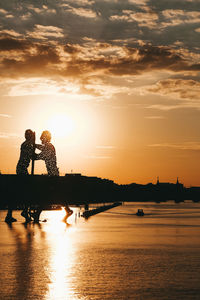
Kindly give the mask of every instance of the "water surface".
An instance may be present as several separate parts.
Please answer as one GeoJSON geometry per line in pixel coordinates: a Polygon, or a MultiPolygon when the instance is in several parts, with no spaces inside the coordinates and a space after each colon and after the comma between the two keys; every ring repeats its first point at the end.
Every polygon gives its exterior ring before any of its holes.
{"type": "Polygon", "coordinates": [[[23,219],[18,211],[14,212],[14,216],[19,220],[10,227],[4,221],[6,211],[0,213],[0,299],[5,300],[19,299],[24,300],[37,300],[46,299],[50,300],[79,299],[83,300],[100,299],[199,299],[200,291],[200,203],[187,202],[178,204],[171,202],[157,204],[153,203],[137,203],[124,205],[92,217],[88,221],[77,217],[78,209],[74,209],[74,213],[68,220],[69,224],[62,223],[63,211],[47,211],[42,213],[41,220],[48,220],[39,224],[23,224],[23,219]],[[135,214],[138,208],[143,208],[145,212],[145,217],[137,217],[135,214]]]}

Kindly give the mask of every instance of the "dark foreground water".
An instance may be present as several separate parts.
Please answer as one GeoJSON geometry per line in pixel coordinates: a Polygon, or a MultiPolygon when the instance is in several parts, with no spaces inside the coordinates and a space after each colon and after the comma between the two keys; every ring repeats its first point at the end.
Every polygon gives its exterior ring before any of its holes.
{"type": "Polygon", "coordinates": [[[19,220],[10,227],[4,221],[6,212],[0,212],[0,300],[7,300],[17,299],[22,300],[36,300],[49,299],[53,300],[76,299],[86,300],[93,299],[151,299],[155,300],[166,299],[200,299],[200,203],[195,204],[191,202],[177,204],[168,202],[160,204],[149,203],[145,204],[134,203],[119,207],[93,217],[86,221],[82,218],[76,218],[76,212],[69,219],[70,226],[62,223],[63,211],[50,211],[42,213],[41,219],[47,219],[46,223],[24,225],[19,211],[13,214],[19,220]],[[145,217],[138,217],[134,215],[138,208],[143,208],[146,213],[145,217]]]}

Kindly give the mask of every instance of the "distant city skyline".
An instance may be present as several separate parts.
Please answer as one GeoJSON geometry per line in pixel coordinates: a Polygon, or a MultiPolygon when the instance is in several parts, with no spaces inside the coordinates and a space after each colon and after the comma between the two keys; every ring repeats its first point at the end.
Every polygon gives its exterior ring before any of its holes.
{"type": "MultiPolygon", "coordinates": [[[[170,0],[166,1],[144,0],[77,0],[17,1],[12,0],[1,3],[0,14],[1,25],[0,30],[0,67],[1,71],[0,92],[0,169],[2,173],[15,173],[16,167],[25,130],[29,128],[36,132],[36,140],[39,144],[41,132],[47,129],[52,132],[52,140],[57,152],[58,165],[61,174],[73,172],[110,179],[120,184],[135,182],[143,184],[156,181],[158,176],[162,182],[176,182],[177,177],[186,186],[200,186],[199,170],[200,166],[200,50],[199,42],[200,34],[200,0],[170,0]]],[[[35,174],[45,173],[45,163],[37,161],[35,165],[35,174]]]]}

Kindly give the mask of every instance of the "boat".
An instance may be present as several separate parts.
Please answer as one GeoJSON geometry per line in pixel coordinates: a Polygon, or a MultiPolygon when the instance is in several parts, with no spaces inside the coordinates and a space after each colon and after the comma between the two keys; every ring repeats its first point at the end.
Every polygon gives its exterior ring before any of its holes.
{"type": "Polygon", "coordinates": [[[138,216],[144,216],[144,212],[143,209],[138,209],[137,213],[135,214],[138,216]]]}

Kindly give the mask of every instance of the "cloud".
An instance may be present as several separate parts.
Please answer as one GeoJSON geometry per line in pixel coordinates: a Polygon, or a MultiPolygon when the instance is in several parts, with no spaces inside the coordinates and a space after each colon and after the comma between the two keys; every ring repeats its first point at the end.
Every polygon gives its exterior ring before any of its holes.
{"type": "Polygon", "coordinates": [[[84,158],[89,159],[110,159],[113,157],[109,156],[105,156],[91,155],[83,155],[84,158]]]}
{"type": "Polygon", "coordinates": [[[7,114],[0,114],[0,117],[7,118],[11,118],[11,115],[7,114]]]}
{"type": "Polygon", "coordinates": [[[112,149],[110,150],[115,149],[117,148],[114,146],[108,145],[104,146],[106,145],[102,146],[104,145],[100,146],[96,146],[97,149],[103,149],[109,150],[112,149]]]}
{"type": "Polygon", "coordinates": [[[35,78],[16,80],[9,80],[6,82],[8,87],[10,84],[10,88],[7,94],[7,95],[11,97],[16,96],[39,95],[54,95],[73,94],[73,93],[78,91],[79,87],[66,80],[59,82],[56,80],[50,80],[40,77],[42,78],[35,78]]]}
{"type": "Polygon", "coordinates": [[[134,4],[139,6],[144,5],[145,5],[150,1],[148,0],[128,0],[129,3],[134,4]]]}
{"type": "Polygon", "coordinates": [[[4,84],[0,86],[0,90],[2,95],[11,97],[22,96],[44,95],[57,96],[61,96],[65,95],[71,99],[77,99],[78,96],[82,100],[86,100],[97,99],[101,99],[101,98],[105,99],[109,97],[112,93],[116,92],[114,88],[105,86],[98,90],[90,88],[84,87],[80,81],[75,81],[66,79],[62,79],[58,80],[57,78],[52,79],[48,79],[41,76],[41,77],[28,78],[14,79],[10,79],[4,80],[4,84]]]}
{"type": "Polygon", "coordinates": [[[40,7],[35,7],[35,6],[30,4],[28,7],[29,10],[33,11],[38,14],[55,14],[56,12],[56,10],[55,9],[51,9],[47,7],[49,6],[43,5],[39,8],[40,7]]]}
{"type": "Polygon", "coordinates": [[[63,29],[53,26],[44,26],[36,23],[34,31],[30,32],[31,31],[27,32],[27,36],[28,36],[35,39],[39,39],[46,40],[51,37],[56,38],[60,38],[64,37],[63,30],[63,29]]]}
{"type": "Polygon", "coordinates": [[[60,61],[60,58],[56,48],[51,45],[47,45],[43,44],[33,43],[26,40],[22,40],[10,38],[4,38],[0,40],[0,51],[5,51],[5,56],[2,55],[1,66],[1,76],[3,77],[12,78],[17,77],[21,78],[26,76],[33,77],[43,74],[43,75],[48,77],[48,74],[52,73],[51,65],[59,65],[60,61]]]}
{"type": "Polygon", "coordinates": [[[164,0],[160,1],[130,0],[122,1],[76,0],[56,1],[52,0],[46,1],[37,1],[29,0],[25,7],[19,0],[15,8],[11,1],[3,1],[1,9],[5,12],[0,14],[2,29],[9,30],[14,30],[25,37],[26,33],[29,40],[39,38],[50,42],[68,37],[64,42],[73,43],[78,43],[81,45],[84,37],[92,38],[97,41],[106,42],[117,41],[121,40],[123,44],[128,43],[132,46],[131,40],[134,36],[135,41],[139,40],[143,43],[150,42],[155,45],[172,45],[178,40],[190,49],[195,46],[198,47],[198,33],[194,28],[199,27],[199,23],[192,23],[197,21],[199,17],[199,12],[197,0],[193,2],[183,1],[178,0],[168,1],[164,0]],[[62,28],[63,32],[56,35],[56,32],[49,34],[45,34],[37,30],[33,25],[38,24],[42,26],[53,26],[56,28],[62,28]],[[9,14],[15,17],[10,20],[4,17],[9,14]]]}
{"type": "Polygon", "coordinates": [[[181,150],[187,150],[200,151],[200,142],[186,142],[182,143],[166,143],[156,144],[152,144],[148,145],[149,147],[168,148],[176,149],[181,150]]]}
{"type": "Polygon", "coordinates": [[[24,39],[16,39],[12,37],[5,37],[7,36],[0,38],[0,52],[3,51],[19,51],[24,51],[30,48],[31,47],[31,43],[28,41],[24,39]]]}
{"type": "Polygon", "coordinates": [[[146,116],[145,119],[156,120],[165,119],[165,117],[163,116],[146,116]]]}
{"type": "Polygon", "coordinates": [[[112,15],[110,18],[111,21],[122,21],[133,22],[137,22],[138,24],[138,26],[144,27],[145,26],[149,28],[155,27],[157,24],[158,17],[157,13],[151,11],[147,12],[134,12],[131,10],[123,10],[122,13],[124,14],[120,15],[112,15]]]}
{"type": "Polygon", "coordinates": [[[200,82],[198,81],[193,80],[189,79],[190,80],[182,79],[165,79],[167,80],[162,80],[158,82],[154,85],[148,88],[147,89],[148,92],[158,94],[164,96],[169,96],[173,98],[184,100],[200,100],[200,82]]]}
{"type": "Polygon", "coordinates": [[[64,4],[62,5],[63,7],[66,11],[79,16],[81,17],[88,18],[96,18],[97,16],[96,12],[91,9],[80,7],[74,7],[67,4],[64,4]]]}
{"type": "Polygon", "coordinates": [[[12,30],[0,30],[1,37],[2,36],[10,36],[16,38],[17,37],[21,37],[22,35],[17,32],[16,31],[11,29],[12,30]]]}
{"type": "Polygon", "coordinates": [[[7,14],[7,11],[4,9],[0,9],[0,13],[3,14],[7,14]]]}
{"type": "MultiPolygon", "coordinates": [[[[76,0],[76,5],[89,6],[95,3],[95,1],[91,0],[76,0]]],[[[71,3],[74,4],[74,0],[70,0],[66,1],[67,0],[62,0],[63,4],[62,2],[61,6],[65,6],[69,4],[67,3],[71,3]]]]}
{"type": "Polygon", "coordinates": [[[163,17],[164,15],[165,20],[166,21],[162,22],[162,26],[166,27],[167,26],[176,26],[182,24],[187,24],[200,23],[200,12],[196,11],[188,11],[171,9],[167,9],[162,12],[163,17]]]}
{"type": "Polygon", "coordinates": [[[22,14],[20,17],[22,21],[26,21],[32,18],[32,14],[29,12],[22,14]]]}
{"type": "MultiPolygon", "coordinates": [[[[129,94],[131,87],[131,82],[126,81],[123,78],[136,76],[154,72],[167,72],[171,75],[177,73],[184,76],[186,72],[192,75],[197,74],[200,69],[200,64],[197,63],[199,56],[186,51],[176,51],[172,48],[168,47],[148,45],[142,45],[138,47],[125,45],[115,45],[111,43],[107,43],[97,42],[93,39],[85,38],[82,44],[74,43],[70,43],[62,44],[61,42],[47,43],[45,39],[49,34],[62,34],[62,29],[51,26],[47,26],[37,25],[36,28],[44,40],[41,41],[37,40],[34,42],[28,39],[16,38],[9,36],[5,36],[0,39],[0,50],[2,53],[0,63],[0,76],[2,77],[19,79],[24,78],[44,78],[48,80],[54,80],[69,79],[75,82],[79,87],[79,93],[85,94],[97,97],[102,97],[109,98],[111,94],[119,93],[123,92],[129,94]],[[109,82],[108,78],[121,78],[117,82],[109,82]]],[[[142,91],[145,93],[164,94],[165,95],[174,93],[179,94],[184,98],[184,91],[186,98],[195,96],[195,100],[199,91],[198,83],[190,82],[187,81],[181,85],[181,81],[173,82],[162,81],[152,86],[148,86],[142,91]],[[194,88],[188,91],[183,88],[186,83],[194,88]],[[175,83],[178,87],[174,90],[175,83]]],[[[61,86],[59,90],[65,87],[61,86]]]]}
{"type": "Polygon", "coordinates": [[[179,104],[173,105],[169,104],[165,103],[167,104],[153,104],[145,107],[148,109],[152,109],[164,111],[168,111],[176,109],[188,107],[185,105],[179,104]]]}
{"type": "Polygon", "coordinates": [[[168,70],[173,72],[192,71],[200,71],[200,64],[189,64],[182,56],[171,49],[166,47],[159,47],[148,45],[138,48],[124,48],[124,52],[125,50],[127,55],[122,58],[120,57],[115,57],[115,59],[107,61],[105,60],[103,61],[109,65],[107,67],[109,72],[116,75],[136,75],[156,70],[168,70]]]}
{"type": "Polygon", "coordinates": [[[81,49],[81,48],[78,44],[74,44],[66,43],[64,46],[64,51],[72,55],[74,55],[80,53],[81,49]]]}
{"type": "Polygon", "coordinates": [[[9,19],[11,19],[15,17],[14,14],[7,14],[5,17],[9,19]]]}
{"type": "Polygon", "coordinates": [[[19,137],[19,135],[14,133],[0,132],[0,138],[2,139],[17,138],[19,137]]]}

